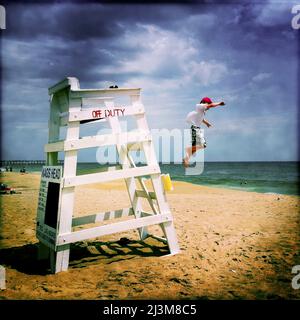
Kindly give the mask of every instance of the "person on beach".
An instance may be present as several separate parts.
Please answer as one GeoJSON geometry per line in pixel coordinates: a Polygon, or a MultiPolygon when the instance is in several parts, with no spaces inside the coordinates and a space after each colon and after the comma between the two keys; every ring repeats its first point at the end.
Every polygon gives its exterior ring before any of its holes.
{"type": "Polygon", "coordinates": [[[211,109],[216,107],[225,105],[224,101],[220,102],[213,103],[211,99],[205,96],[200,102],[200,103],[196,105],[196,110],[191,112],[187,114],[186,120],[191,126],[192,147],[186,148],[186,154],[183,160],[183,165],[188,168],[190,157],[194,154],[200,149],[206,148],[207,145],[203,135],[203,130],[201,130],[201,124],[204,123],[208,128],[212,126],[204,117],[207,110],[211,109]]]}

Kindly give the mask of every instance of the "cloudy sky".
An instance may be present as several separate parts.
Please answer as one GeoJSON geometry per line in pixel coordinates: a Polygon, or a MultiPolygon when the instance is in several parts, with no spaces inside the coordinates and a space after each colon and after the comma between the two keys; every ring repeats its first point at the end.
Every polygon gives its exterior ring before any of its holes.
{"type": "MultiPolygon", "coordinates": [[[[67,76],[73,76],[79,79],[82,88],[100,88],[115,84],[121,87],[141,87],[150,127],[157,129],[189,128],[185,121],[186,115],[204,95],[216,100],[224,100],[227,106],[208,111],[207,118],[214,126],[205,131],[208,145],[205,155],[206,161],[247,161],[298,160],[298,88],[299,30],[293,30],[291,25],[293,1],[261,1],[229,1],[225,4],[209,1],[205,4],[143,4],[79,4],[71,1],[22,4],[9,2],[6,6],[7,21],[5,30],[1,31],[2,81],[1,87],[2,97],[1,113],[2,119],[2,157],[6,159],[44,159],[43,146],[47,141],[47,128],[49,109],[47,88],[67,76]]],[[[95,154],[90,153],[79,160],[95,161],[95,154]]]]}

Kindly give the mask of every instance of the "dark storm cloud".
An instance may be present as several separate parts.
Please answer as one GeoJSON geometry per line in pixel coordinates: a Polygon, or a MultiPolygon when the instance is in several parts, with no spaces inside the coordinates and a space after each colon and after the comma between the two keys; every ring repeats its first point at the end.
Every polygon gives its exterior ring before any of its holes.
{"type": "Polygon", "coordinates": [[[136,73],[120,74],[118,75],[100,72],[100,65],[117,65],[121,57],[132,55],[138,48],[121,46],[119,42],[127,29],[133,28],[139,23],[151,23],[164,25],[171,24],[181,19],[187,11],[191,11],[191,7],[170,7],[148,6],[138,6],[118,5],[110,6],[95,4],[91,4],[87,6],[70,4],[48,5],[23,5],[7,6],[7,20],[8,26],[3,39],[14,41],[14,54],[22,54],[22,59],[12,59],[3,65],[3,77],[8,80],[17,82],[20,77],[28,79],[28,81],[38,79],[47,86],[67,75],[76,76],[87,85],[103,80],[121,81],[127,77],[138,75],[136,73]]]}
{"type": "MultiPolygon", "coordinates": [[[[76,40],[95,38],[101,38],[119,36],[124,31],[119,23],[126,24],[135,24],[140,22],[166,25],[170,22],[180,19],[187,13],[192,13],[193,9],[189,6],[177,6],[167,7],[160,5],[134,5],[118,4],[114,5],[96,4],[82,5],[70,3],[61,3],[63,4],[40,5],[24,4],[7,6],[7,26],[6,36],[12,37],[33,39],[44,35],[76,40]]],[[[201,9],[205,12],[205,7],[201,9]]]]}
{"type": "MultiPolygon", "coordinates": [[[[20,1],[20,5],[13,2],[7,2],[7,26],[6,37],[22,39],[32,39],[45,36],[62,38],[66,40],[80,40],[121,37],[125,27],[129,27],[138,23],[155,24],[167,28],[172,28],[172,25],[177,22],[182,23],[187,15],[192,15],[199,12],[206,13],[216,9],[222,4],[226,7],[226,1],[200,1],[188,3],[180,3],[180,5],[176,2],[169,6],[163,3],[133,4],[121,2],[110,5],[104,3],[92,1],[88,4],[84,1],[51,1],[37,1],[38,4],[29,2],[25,4],[20,1]]],[[[247,5],[244,12],[243,18],[249,18],[252,5],[247,5]]],[[[227,1],[227,4],[232,3],[238,3],[237,6],[241,6],[245,1],[227,1]]]]}
{"type": "MultiPolygon", "coordinates": [[[[251,51],[255,50],[265,52],[273,51],[274,47],[281,47],[281,50],[287,50],[286,41],[288,36],[291,43],[295,40],[297,36],[290,26],[291,14],[289,5],[279,13],[280,18],[275,21],[271,20],[272,16],[261,17],[262,12],[265,7],[264,3],[248,3],[235,6],[211,6],[210,12],[211,18],[215,18],[215,23],[210,23],[209,18],[204,20],[201,14],[205,14],[205,11],[196,11],[199,15],[199,20],[194,22],[194,27],[191,25],[183,25],[183,28],[187,28],[187,34],[192,33],[196,39],[198,39],[208,46],[214,49],[221,44],[231,50],[246,51],[251,51]]],[[[222,54],[227,53],[223,51],[222,54]]]]}
{"type": "Polygon", "coordinates": [[[50,37],[58,37],[67,40],[82,40],[121,37],[124,32],[124,28],[137,23],[152,23],[164,26],[175,20],[183,17],[185,13],[193,10],[188,6],[172,6],[170,11],[170,8],[159,5],[134,5],[118,4],[114,5],[96,4],[92,3],[88,5],[64,4],[40,5],[35,5],[33,11],[31,5],[16,5],[7,7],[7,29],[6,36],[14,38],[32,39],[45,36],[50,37]]]}
{"type": "Polygon", "coordinates": [[[22,42],[15,42],[13,50],[17,50],[17,52],[6,52],[9,54],[13,55],[18,55],[22,52],[23,59],[13,59],[3,66],[3,76],[8,80],[16,80],[21,77],[31,80],[39,79],[52,81],[68,74],[77,74],[85,80],[93,81],[93,80],[100,75],[95,76],[92,69],[90,71],[91,66],[99,63],[99,61],[104,64],[108,63],[110,60],[104,52],[100,50],[93,50],[91,43],[75,43],[69,42],[66,47],[63,43],[59,44],[57,43],[42,44],[39,42],[29,44],[22,42]]]}
{"type": "MultiPolygon", "coordinates": [[[[180,20],[191,8],[187,6],[173,7],[163,7],[154,5],[148,6],[115,5],[111,6],[98,4],[80,5],[69,4],[33,5],[9,5],[7,9],[7,28],[4,39],[17,41],[15,46],[25,59],[11,61],[3,66],[3,76],[8,80],[17,79],[20,75],[29,79],[37,79],[53,81],[68,75],[73,75],[79,77],[87,84],[107,79],[110,75],[113,81],[115,77],[109,74],[99,74],[99,68],[95,71],[95,65],[117,64],[120,57],[133,54],[139,48],[131,47],[125,47],[119,44],[126,30],[133,28],[139,23],[147,23],[165,26],[170,26],[176,21],[180,20]],[[113,56],[118,56],[115,62],[113,56]],[[109,55],[111,51],[115,55],[109,55]]],[[[118,79],[125,77],[125,75],[119,75],[118,79]]],[[[127,76],[135,75],[130,72],[127,76]]]]}
{"type": "Polygon", "coordinates": [[[104,6],[92,4],[88,6],[67,5],[63,4],[48,6],[42,5],[34,6],[34,10],[32,10],[32,5],[26,5],[8,6],[7,11],[7,32],[6,36],[15,38],[32,39],[45,36],[50,37],[57,37],[69,40],[75,39],[78,40],[92,38],[98,38],[113,37],[123,30],[113,21],[109,21],[109,12],[104,6]]]}
{"type": "MultiPolygon", "coordinates": [[[[221,84],[223,88],[232,88],[243,87],[248,88],[248,92],[257,92],[253,97],[253,103],[259,103],[263,101],[266,88],[261,88],[259,83],[255,84],[251,82],[256,73],[270,73],[270,79],[266,82],[271,82],[274,89],[273,96],[277,96],[278,102],[283,98],[289,105],[294,105],[294,95],[283,94],[283,92],[289,92],[291,86],[295,91],[295,67],[298,63],[298,58],[296,53],[297,47],[296,42],[298,35],[290,26],[291,14],[291,7],[287,6],[276,13],[276,4],[270,6],[269,10],[265,10],[265,5],[262,3],[250,3],[238,6],[216,6],[213,11],[209,19],[203,20],[204,16],[199,15],[199,21],[193,19],[193,24],[185,23],[186,34],[192,34],[193,38],[199,40],[199,50],[203,49],[202,56],[207,59],[212,58],[219,60],[223,60],[231,70],[239,70],[246,74],[242,77],[227,76],[226,82],[221,84]],[[211,18],[215,19],[215,23],[210,23],[211,18]],[[282,98],[278,96],[282,93],[282,98]]],[[[268,108],[268,105],[261,108],[268,108]]],[[[247,108],[246,103],[243,107],[247,108]]]]}

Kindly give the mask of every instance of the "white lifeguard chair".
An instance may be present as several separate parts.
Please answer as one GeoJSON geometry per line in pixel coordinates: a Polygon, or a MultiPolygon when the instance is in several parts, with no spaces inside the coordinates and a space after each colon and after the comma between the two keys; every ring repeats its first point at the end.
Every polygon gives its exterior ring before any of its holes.
{"type": "Polygon", "coordinates": [[[37,237],[39,241],[39,259],[50,258],[51,271],[55,273],[68,270],[70,245],[75,242],[134,229],[138,229],[141,240],[149,236],[147,226],[158,225],[162,228],[164,235],[161,239],[167,243],[171,255],[180,252],[172,216],[167,201],[161,173],[156,157],[145,115],[145,111],[141,100],[139,88],[133,89],[116,88],[110,89],[80,89],[78,78],[70,77],[49,88],[50,102],[49,140],[45,147],[45,151],[47,155],[47,165],[43,167],[37,215],[37,237]],[[124,178],[125,180],[131,204],[130,208],[104,212],[81,217],[73,217],[74,197],[75,187],[80,185],[105,182],[124,178]],[[115,145],[119,156],[120,169],[88,174],[76,175],[78,150],[104,146],[115,145]],[[100,120],[109,122],[111,129],[111,134],[79,137],[80,124],[100,120]],[[73,227],[131,215],[136,218],[74,231],[73,227]],[[123,132],[118,118],[134,116],[137,123],[137,130],[123,132]],[[138,148],[144,152],[146,162],[146,166],[136,166],[129,152],[138,148]],[[130,100],[129,106],[120,107],[115,106],[115,98],[126,95],[130,100]],[[151,212],[143,211],[141,198],[146,198],[150,204],[151,212]],[[154,191],[148,191],[143,176],[150,176],[154,191]],[[62,126],[67,126],[66,136],[65,140],[59,140],[60,130],[62,126]],[[58,152],[64,152],[64,161],[63,166],[58,166],[58,152]],[[142,189],[137,190],[136,178],[142,189]]]}

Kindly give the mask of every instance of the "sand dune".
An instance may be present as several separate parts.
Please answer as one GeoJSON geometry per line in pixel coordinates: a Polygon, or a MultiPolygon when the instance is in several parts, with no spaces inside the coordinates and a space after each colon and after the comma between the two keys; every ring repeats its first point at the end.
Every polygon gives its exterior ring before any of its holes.
{"type": "MultiPolygon", "coordinates": [[[[72,246],[69,271],[54,275],[49,273],[48,265],[36,261],[37,241],[35,237],[35,221],[39,184],[39,174],[1,173],[1,179],[23,193],[1,196],[0,245],[0,264],[6,266],[7,280],[7,289],[0,291],[0,298],[5,299],[280,299],[300,299],[300,290],[291,289],[292,267],[300,264],[299,205],[299,198],[295,196],[272,195],[205,187],[182,182],[174,182],[175,190],[167,194],[174,218],[181,249],[181,253],[174,256],[163,257],[168,251],[167,246],[152,237],[140,242],[136,230],[78,243],[72,246]],[[130,241],[119,241],[123,237],[130,241]]],[[[123,181],[80,187],[76,192],[75,214],[79,216],[88,213],[129,207],[129,202],[123,181]]],[[[160,235],[160,230],[156,227],[151,227],[151,233],[160,235]]]]}

